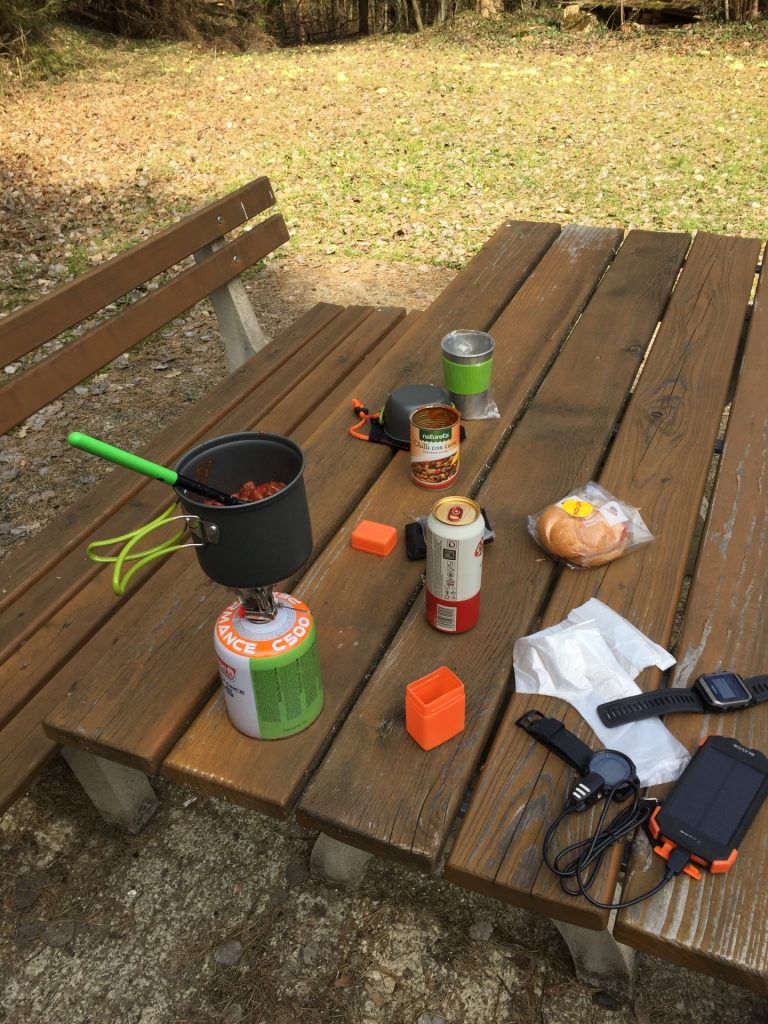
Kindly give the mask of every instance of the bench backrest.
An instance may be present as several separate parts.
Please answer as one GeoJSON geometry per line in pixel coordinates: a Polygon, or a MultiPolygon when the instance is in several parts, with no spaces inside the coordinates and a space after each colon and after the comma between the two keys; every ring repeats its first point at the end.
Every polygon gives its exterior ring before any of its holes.
{"type": "Polygon", "coordinates": [[[0,366],[23,357],[207,246],[209,254],[194,266],[180,271],[157,289],[148,292],[91,329],[9,379],[0,388],[0,435],[13,427],[217,289],[226,284],[289,239],[283,216],[274,214],[227,243],[216,245],[226,234],[275,204],[275,197],[268,179],[262,176],[229,195],[189,215],[171,227],[0,320],[0,366]]]}

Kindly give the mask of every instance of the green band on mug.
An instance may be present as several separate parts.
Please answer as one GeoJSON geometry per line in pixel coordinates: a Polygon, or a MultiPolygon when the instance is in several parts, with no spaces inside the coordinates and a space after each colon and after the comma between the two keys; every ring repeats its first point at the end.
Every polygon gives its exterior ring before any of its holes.
{"type": "Polygon", "coordinates": [[[443,357],[444,382],[447,390],[454,394],[465,395],[480,394],[487,390],[490,386],[493,356],[487,360],[474,364],[465,364],[457,363],[443,357]]]}

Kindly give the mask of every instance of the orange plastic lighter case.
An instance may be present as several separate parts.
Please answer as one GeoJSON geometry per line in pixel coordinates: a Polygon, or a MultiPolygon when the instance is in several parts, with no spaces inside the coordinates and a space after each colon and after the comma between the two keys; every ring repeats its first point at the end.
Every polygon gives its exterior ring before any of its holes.
{"type": "Polygon", "coordinates": [[[461,732],[465,724],[465,700],[464,685],[449,668],[442,666],[431,673],[409,684],[406,688],[405,710],[407,731],[424,750],[430,750],[461,732]]]}
{"type": "Polygon", "coordinates": [[[381,556],[388,556],[397,544],[397,532],[395,527],[367,520],[362,520],[351,534],[351,544],[353,548],[381,556]]]}

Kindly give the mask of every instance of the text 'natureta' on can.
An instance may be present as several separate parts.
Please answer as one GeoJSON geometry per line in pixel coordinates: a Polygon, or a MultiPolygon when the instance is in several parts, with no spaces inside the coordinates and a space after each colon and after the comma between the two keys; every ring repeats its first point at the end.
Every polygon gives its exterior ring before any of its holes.
{"type": "Polygon", "coordinates": [[[237,602],[227,607],[218,618],[214,631],[214,644],[229,718],[235,728],[248,736],[264,739],[281,739],[305,729],[316,719],[322,709],[324,700],[313,616],[306,605],[292,596],[276,592],[277,616],[266,622],[253,621],[245,617],[243,605],[237,602]]]}
{"type": "Polygon", "coordinates": [[[417,485],[427,489],[442,489],[451,486],[457,479],[459,468],[460,426],[461,414],[451,405],[434,404],[418,408],[410,415],[410,451],[412,479],[417,485]]]}
{"type": "Polygon", "coordinates": [[[466,631],[476,624],[479,614],[483,548],[484,520],[479,506],[469,498],[458,496],[446,496],[437,501],[427,521],[426,534],[426,614],[428,622],[438,630],[454,633],[466,631]]]}

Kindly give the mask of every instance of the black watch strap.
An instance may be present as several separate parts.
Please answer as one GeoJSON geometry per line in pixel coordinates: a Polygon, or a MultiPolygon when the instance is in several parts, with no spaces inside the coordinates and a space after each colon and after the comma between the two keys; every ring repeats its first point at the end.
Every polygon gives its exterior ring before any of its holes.
{"type": "Polygon", "coordinates": [[[671,688],[636,695],[607,702],[598,706],[597,710],[600,720],[608,727],[615,727],[623,724],[674,713],[705,713],[709,708],[695,690],[683,688],[671,688]]]}
{"type": "MultiPolygon", "coordinates": [[[[597,711],[601,721],[608,727],[614,727],[654,717],[677,713],[706,713],[713,709],[695,689],[679,688],[670,688],[614,700],[598,706],[597,711]]],[[[741,680],[751,694],[756,705],[768,701],[768,674],[741,680]]]]}
{"type": "Polygon", "coordinates": [[[743,680],[746,687],[751,692],[756,704],[759,704],[768,701],[768,675],[761,675],[748,678],[743,680]]]}
{"type": "Polygon", "coordinates": [[[582,772],[586,772],[594,752],[574,734],[569,731],[558,719],[544,716],[541,712],[531,710],[515,722],[538,741],[573,767],[582,772]]]}

